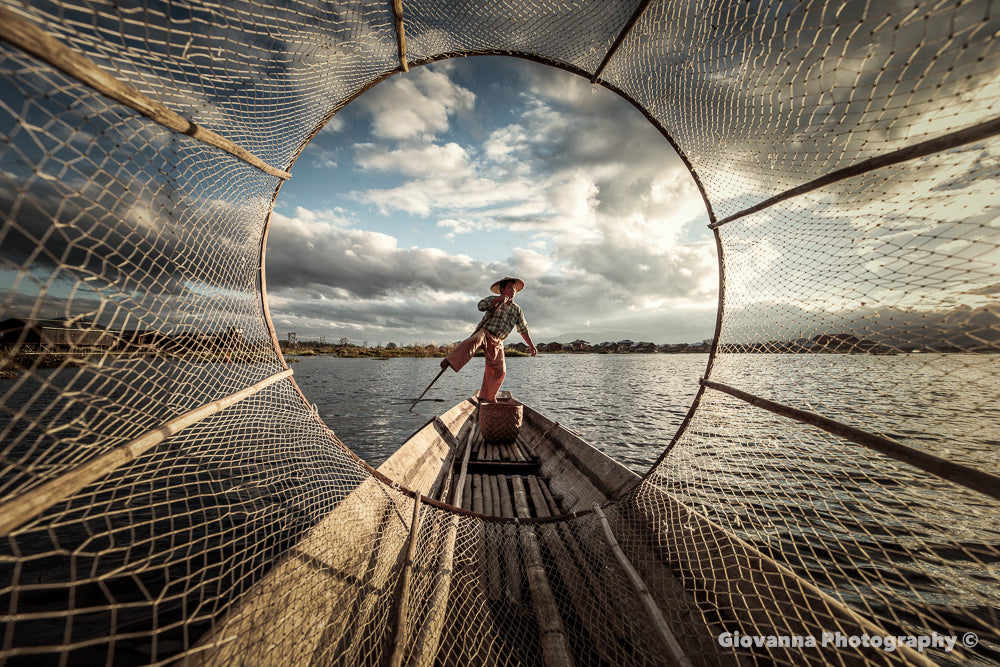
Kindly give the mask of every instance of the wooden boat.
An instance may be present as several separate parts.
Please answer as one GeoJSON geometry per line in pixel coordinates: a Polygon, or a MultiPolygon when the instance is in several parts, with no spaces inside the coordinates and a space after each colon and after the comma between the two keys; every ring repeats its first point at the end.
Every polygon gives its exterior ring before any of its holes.
{"type": "MultiPolygon", "coordinates": [[[[523,405],[523,424],[513,442],[488,442],[479,427],[481,403],[473,396],[426,423],[356,489],[288,553],[186,658],[186,664],[380,663],[385,664],[694,664],[829,664],[830,652],[796,645],[747,646],[725,641],[727,631],[773,638],[821,638],[824,633],[877,636],[891,635],[586,443],[578,434],[523,405]]],[[[921,654],[901,646],[892,653],[877,652],[877,663],[929,664],[921,654]]],[[[845,646],[834,649],[844,663],[870,664],[873,649],[845,646]]],[[[500,402],[516,403],[505,391],[500,402]]]]}
{"type": "MultiPolygon", "coordinates": [[[[407,440],[378,470],[389,478],[422,493],[425,497],[480,514],[510,519],[545,518],[591,510],[594,503],[604,505],[640,482],[637,475],[583,441],[577,434],[545,417],[527,406],[523,406],[523,427],[513,443],[487,442],[478,426],[478,399],[472,397],[431,421],[407,440]],[[520,508],[513,504],[516,484],[524,484],[528,504],[520,508]],[[432,475],[434,480],[428,485],[421,484],[432,475]],[[467,450],[469,455],[466,463],[460,459],[467,450]]],[[[509,392],[500,392],[500,402],[513,402],[509,392]]]]}

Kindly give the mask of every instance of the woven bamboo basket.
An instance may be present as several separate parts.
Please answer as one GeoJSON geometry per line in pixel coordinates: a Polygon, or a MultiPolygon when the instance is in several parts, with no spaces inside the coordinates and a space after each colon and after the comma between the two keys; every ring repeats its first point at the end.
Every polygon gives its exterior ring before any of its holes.
{"type": "Polygon", "coordinates": [[[485,442],[493,444],[510,444],[514,443],[518,435],[523,419],[523,405],[515,401],[500,401],[480,404],[479,426],[485,442]]]}

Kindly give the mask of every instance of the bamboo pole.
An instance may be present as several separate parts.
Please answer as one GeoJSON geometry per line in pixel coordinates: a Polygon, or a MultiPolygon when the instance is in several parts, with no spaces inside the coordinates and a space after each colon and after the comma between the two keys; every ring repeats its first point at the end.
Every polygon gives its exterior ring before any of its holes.
{"type": "Polygon", "coordinates": [[[477,428],[474,432],[475,434],[475,444],[473,453],[476,460],[482,460],[483,456],[483,448],[484,442],[480,432],[479,432],[477,428]]]}
{"type": "Polygon", "coordinates": [[[595,503],[592,508],[599,519],[607,542],[619,564],[625,572],[630,582],[642,601],[646,609],[653,627],[659,635],[674,663],[680,667],[693,667],[690,658],[688,658],[670,630],[664,617],[645,583],[625,555],[617,541],[607,519],[599,505],[595,503]]]}
{"type": "Polygon", "coordinates": [[[501,516],[505,518],[513,518],[515,517],[513,505],[511,499],[507,481],[505,478],[499,477],[492,477],[496,479],[499,487],[501,510],[501,516]]]}
{"type": "Polygon", "coordinates": [[[498,527],[502,532],[501,550],[504,558],[506,576],[502,580],[503,587],[507,599],[518,606],[522,604],[523,568],[518,556],[518,532],[514,523],[503,523],[498,527]]]}
{"type": "Polygon", "coordinates": [[[489,482],[491,493],[493,509],[493,513],[498,516],[502,516],[503,510],[502,500],[500,495],[498,479],[496,475],[489,475],[489,482]]]}
{"type": "Polygon", "coordinates": [[[970,143],[983,140],[1000,133],[1000,118],[996,118],[977,125],[880,155],[832,172],[779,194],[709,225],[709,229],[716,229],[733,221],[768,208],[776,204],[836,182],[882,168],[952,149],[970,143]]]}
{"type": "Polygon", "coordinates": [[[514,490],[515,503],[517,508],[517,514],[519,518],[531,518],[532,514],[528,502],[523,480],[520,476],[514,476],[512,479],[514,490]]]}
{"type": "Polygon", "coordinates": [[[409,667],[432,667],[435,663],[441,640],[450,594],[453,575],[454,555],[459,519],[458,515],[453,514],[447,519],[448,526],[432,590],[429,598],[425,620],[414,642],[413,654],[408,662],[409,667]]]}
{"type": "MultiPolygon", "coordinates": [[[[521,526],[519,532],[520,544],[531,594],[531,602],[534,610],[545,664],[551,666],[568,666],[574,663],[559,609],[546,574],[537,537],[532,526],[521,526]]],[[[530,517],[531,513],[527,503],[527,497],[520,477],[512,477],[518,516],[524,518],[530,517]]]]}
{"type": "Polygon", "coordinates": [[[550,490],[547,483],[544,478],[540,478],[540,485],[542,492],[545,497],[546,501],[553,516],[558,516],[564,513],[564,512],[555,499],[550,490]]]}
{"type": "Polygon", "coordinates": [[[492,492],[489,475],[483,474],[482,477],[482,483],[484,506],[484,513],[488,515],[495,515],[499,511],[494,509],[494,505],[492,492]]]}
{"type": "Polygon", "coordinates": [[[472,476],[472,511],[481,514],[485,513],[483,501],[482,476],[479,473],[472,476]]]}
{"type": "Polygon", "coordinates": [[[515,457],[517,461],[522,462],[526,461],[524,450],[522,446],[519,442],[520,438],[513,443],[513,452],[515,457]]]}
{"type": "Polygon", "coordinates": [[[472,509],[472,475],[467,475],[464,487],[462,490],[462,498],[460,508],[463,509],[472,509]]]}
{"type": "Polygon", "coordinates": [[[535,515],[542,518],[547,518],[551,516],[546,500],[541,490],[536,476],[532,475],[526,477],[529,492],[535,509],[535,515]]]}
{"type": "Polygon", "coordinates": [[[229,140],[205,128],[201,127],[103,70],[91,59],[76,52],[35,25],[6,7],[0,7],[0,37],[104,95],[132,109],[142,115],[170,129],[222,150],[268,174],[283,179],[292,177],[289,173],[271,166],[253,154],[229,140]]]}
{"type": "MultiPolygon", "coordinates": [[[[464,439],[464,450],[460,470],[454,489],[451,500],[452,504],[461,507],[463,506],[463,494],[465,490],[468,464],[470,459],[472,446],[472,440],[473,432],[470,430],[464,439]]],[[[469,508],[466,504],[465,509],[469,508]]]]}
{"type": "MultiPolygon", "coordinates": [[[[512,548],[502,548],[506,570],[506,575],[502,580],[507,599],[520,603],[522,582],[520,566],[517,560],[516,547],[512,548]]],[[[491,484],[499,499],[499,505],[500,515],[505,518],[514,518],[515,515],[506,478],[501,476],[491,476],[491,484]]],[[[500,528],[505,536],[516,544],[512,527],[508,524],[504,524],[500,528]]]]}
{"type": "Polygon", "coordinates": [[[405,34],[403,16],[403,4],[402,0],[392,0],[392,8],[394,20],[394,25],[397,36],[398,54],[401,66],[403,72],[408,72],[409,68],[408,66],[405,34]]]}
{"type": "Polygon", "coordinates": [[[631,17],[615,40],[591,78],[591,84],[596,84],[610,61],[617,52],[628,35],[632,30],[652,0],[643,0],[631,17]]]}
{"type": "Polygon", "coordinates": [[[177,417],[142,435],[101,455],[89,462],[71,470],[57,478],[31,490],[0,506],[0,536],[5,536],[36,517],[47,509],[125,464],[137,458],[153,447],[188,427],[213,415],[263,390],[273,384],[292,375],[292,370],[285,370],[227,397],[208,403],[177,417]]]}
{"type": "Polygon", "coordinates": [[[590,639],[606,664],[615,664],[615,658],[623,652],[614,626],[618,616],[608,603],[599,583],[590,572],[585,560],[572,555],[564,542],[563,535],[560,529],[565,528],[563,524],[545,524],[538,527],[542,540],[552,555],[556,568],[572,603],[572,610],[579,624],[584,627],[590,639]],[[593,610],[603,610],[609,619],[603,621],[593,610]]]}
{"type": "Polygon", "coordinates": [[[891,439],[862,430],[813,413],[759,397],[723,384],[702,379],[701,385],[725,393],[778,415],[791,418],[844,438],[949,481],[1000,500],[1000,476],[947,460],[902,444],[891,439]]]}
{"type": "MultiPolygon", "coordinates": [[[[490,600],[501,600],[500,568],[497,531],[501,529],[499,525],[492,522],[484,522],[486,534],[485,539],[485,551],[483,555],[487,563],[487,586],[490,600]]],[[[499,511],[499,502],[494,503],[491,480],[491,476],[483,474],[481,478],[481,482],[484,505],[483,509],[485,514],[494,515],[499,511]]]]}
{"type": "Polygon", "coordinates": [[[502,529],[501,525],[494,521],[482,522],[485,530],[485,551],[483,555],[486,562],[487,587],[490,600],[498,601],[502,598],[500,579],[500,559],[498,545],[498,532],[502,529]]]}
{"type": "Polygon", "coordinates": [[[396,632],[393,650],[388,664],[392,667],[401,667],[407,636],[407,615],[410,592],[409,583],[413,567],[416,546],[419,534],[421,502],[421,495],[419,491],[415,493],[413,512],[404,567],[400,580],[398,592],[396,632]]]}

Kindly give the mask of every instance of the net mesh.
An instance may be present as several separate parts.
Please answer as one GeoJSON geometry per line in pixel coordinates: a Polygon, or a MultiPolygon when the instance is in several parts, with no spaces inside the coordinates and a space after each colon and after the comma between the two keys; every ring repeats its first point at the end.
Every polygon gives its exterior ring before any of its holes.
{"type": "MultiPolygon", "coordinates": [[[[609,528],[689,659],[696,664],[895,663],[1000,664],[1000,515],[995,497],[866,447],[853,432],[833,433],[802,423],[801,410],[980,473],[1000,475],[994,419],[1000,376],[1000,225],[996,222],[998,53],[996,8],[989,2],[893,3],[891,10],[871,2],[654,2],[404,2],[407,56],[415,62],[479,53],[520,55],[592,77],[618,43],[599,80],[637,105],[674,143],[704,191],[720,249],[721,317],[705,386],[666,453],[639,486],[603,509],[609,528]],[[860,628],[872,636],[955,637],[955,647],[851,647],[860,628]],[[830,647],[756,645],[739,638],[827,637],[830,647]],[[732,395],[728,387],[788,409],[775,412],[732,395]],[[907,150],[867,171],[856,165],[907,150]]],[[[317,417],[287,374],[268,316],[261,272],[267,220],[280,179],[187,134],[175,132],[102,94],[8,37],[0,47],[0,450],[0,611],[4,625],[0,662],[74,664],[387,663],[394,654],[413,664],[661,664],[670,658],[594,512],[543,523],[500,521],[423,505],[413,564],[405,563],[414,507],[411,492],[372,474],[317,417]],[[399,624],[397,594],[403,585],[411,601],[399,624]]],[[[354,97],[401,67],[390,2],[343,3],[4,2],[5,8],[143,94],[280,169],[289,169],[313,132],[354,97]]]]}

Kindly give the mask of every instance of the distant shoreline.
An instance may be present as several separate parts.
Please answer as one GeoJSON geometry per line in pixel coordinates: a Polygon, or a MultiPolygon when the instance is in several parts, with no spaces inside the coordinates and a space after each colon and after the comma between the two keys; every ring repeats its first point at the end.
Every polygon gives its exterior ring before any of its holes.
{"type": "MultiPolygon", "coordinates": [[[[205,363],[258,363],[273,360],[270,350],[236,350],[230,353],[219,351],[196,351],[163,353],[119,352],[92,349],[71,351],[23,351],[7,359],[8,365],[0,369],[0,378],[11,379],[20,377],[24,370],[87,366],[93,362],[111,359],[158,359],[205,363]]],[[[281,345],[281,353],[290,363],[306,357],[364,358],[382,360],[397,358],[443,358],[452,350],[453,346],[413,346],[392,348],[347,346],[312,346],[300,343],[296,348],[281,345]]],[[[759,346],[727,346],[725,354],[816,354],[891,355],[920,353],[937,354],[983,354],[1000,353],[998,350],[967,350],[959,348],[921,349],[906,350],[879,346],[839,346],[806,348],[793,346],[775,347],[759,346]]],[[[543,349],[547,346],[539,346],[538,355],[564,354],[569,355],[593,354],[598,355],[673,354],[707,354],[711,349],[706,345],[679,346],[619,350],[611,349],[543,349]]],[[[528,357],[529,353],[510,346],[504,350],[507,358],[528,357]]]]}

